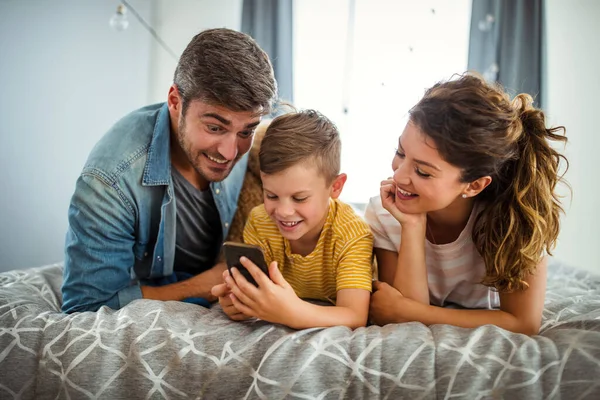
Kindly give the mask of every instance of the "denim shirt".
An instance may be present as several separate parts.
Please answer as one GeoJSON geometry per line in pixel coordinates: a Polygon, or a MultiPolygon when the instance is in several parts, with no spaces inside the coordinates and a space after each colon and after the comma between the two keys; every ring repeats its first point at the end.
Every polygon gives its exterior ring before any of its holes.
{"type": "MultiPolygon", "coordinates": [[[[139,280],[172,276],[175,252],[176,204],[171,175],[170,142],[170,117],[167,105],[163,103],[145,107],[129,114],[114,125],[93,149],[77,182],[68,212],[69,228],[66,236],[63,287],[63,311],[69,313],[77,311],[94,311],[105,305],[114,309],[119,309],[134,300],[142,298],[139,280]]],[[[211,182],[210,186],[221,220],[223,238],[226,237],[235,212],[247,165],[247,154],[234,167],[228,177],[221,182],[211,182]]]]}

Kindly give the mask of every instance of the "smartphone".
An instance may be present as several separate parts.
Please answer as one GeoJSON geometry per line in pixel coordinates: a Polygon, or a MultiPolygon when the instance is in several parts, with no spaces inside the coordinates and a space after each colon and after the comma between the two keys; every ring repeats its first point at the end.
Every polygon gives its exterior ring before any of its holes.
{"type": "Polygon", "coordinates": [[[244,276],[246,280],[256,286],[259,286],[248,270],[240,263],[240,257],[244,256],[254,263],[256,265],[269,277],[268,268],[261,248],[257,246],[248,244],[233,242],[224,242],[223,247],[226,262],[228,269],[231,275],[231,268],[234,267],[244,276]]]}

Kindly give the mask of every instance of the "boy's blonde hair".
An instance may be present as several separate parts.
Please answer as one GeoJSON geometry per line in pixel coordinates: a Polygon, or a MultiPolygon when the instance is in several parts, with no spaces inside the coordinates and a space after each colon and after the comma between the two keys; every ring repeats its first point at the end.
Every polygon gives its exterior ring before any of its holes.
{"type": "Polygon", "coordinates": [[[324,178],[329,186],[340,173],[341,141],[337,127],[326,117],[317,111],[309,110],[296,111],[276,117],[268,126],[260,148],[259,155],[260,171],[268,175],[276,174],[300,163],[307,163],[307,165],[314,165],[324,178]]]}

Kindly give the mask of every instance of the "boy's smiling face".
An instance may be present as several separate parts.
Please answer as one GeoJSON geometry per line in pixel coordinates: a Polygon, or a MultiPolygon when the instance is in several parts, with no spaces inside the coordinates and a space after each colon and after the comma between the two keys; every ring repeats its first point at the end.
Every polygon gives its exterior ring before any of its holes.
{"type": "Polygon", "coordinates": [[[261,172],[264,196],[264,203],[267,213],[277,226],[283,237],[289,240],[292,245],[296,244],[303,248],[316,246],[319,237],[327,217],[330,198],[337,198],[340,194],[346,179],[346,174],[339,174],[331,184],[327,184],[325,177],[309,162],[294,165],[276,174],[265,174],[261,172]]]}

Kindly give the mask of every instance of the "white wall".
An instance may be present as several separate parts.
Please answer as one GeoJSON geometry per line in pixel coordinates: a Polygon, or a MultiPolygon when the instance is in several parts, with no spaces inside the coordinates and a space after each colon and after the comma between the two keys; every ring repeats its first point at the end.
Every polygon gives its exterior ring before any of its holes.
{"type": "MultiPolygon", "coordinates": [[[[205,29],[224,27],[237,30],[241,29],[242,0],[179,0],[175,1],[161,0],[153,0],[153,14],[152,25],[162,38],[177,55],[181,54],[194,35],[205,29]]],[[[177,61],[156,44],[152,47],[151,60],[149,65],[150,79],[149,85],[150,89],[149,103],[161,102],[165,100],[172,81],[177,61]]]]}
{"type": "MultiPolygon", "coordinates": [[[[67,210],[76,179],[92,147],[112,124],[127,113],[148,103],[165,100],[176,63],[155,41],[130,12],[128,30],[117,32],[110,29],[108,23],[120,1],[109,0],[1,0],[0,6],[0,150],[1,186],[4,192],[0,199],[0,271],[38,266],[63,260],[64,239],[67,226],[67,210]]],[[[228,27],[239,30],[241,19],[241,0],[179,0],[175,2],[164,0],[129,0],[141,16],[153,26],[178,56],[194,34],[209,27],[228,27]]]]}
{"type": "Polygon", "coordinates": [[[598,132],[598,117],[600,105],[598,98],[600,91],[600,55],[598,51],[598,39],[600,35],[600,2],[593,0],[546,0],[547,36],[547,66],[545,106],[549,120],[553,125],[564,125],[567,129],[568,143],[566,153],[570,163],[570,168],[566,176],[573,189],[572,201],[566,200],[566,213],[555,256],[574,266],[600,274],[600,258],[597,253],[600,248],[600,212],[598,207],[600,192],[598,174],[600,170],[598,164],[600,144],[600,136],[598,132]]]}
{"type": "MultiPolygon", "coordinates": [[[[0,136],[0,165],[3,193],[0,197],[0,271],[41,265],[62,260],[68,205],[76,179],[90,150],[106,129],[125,113],[144,104],[148,96],[148,64],[151,40],[142,28],[132,23],[127,31],[118,32],[110,30],[108,22],[118,3],[110,1],[47,0],[2,0],[0,4],[0,136]]],[[[140,11],[147,13],[150,7],[140,1],[140,11]]]]}

